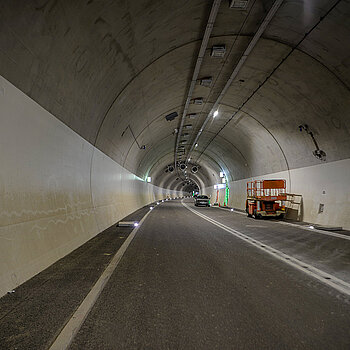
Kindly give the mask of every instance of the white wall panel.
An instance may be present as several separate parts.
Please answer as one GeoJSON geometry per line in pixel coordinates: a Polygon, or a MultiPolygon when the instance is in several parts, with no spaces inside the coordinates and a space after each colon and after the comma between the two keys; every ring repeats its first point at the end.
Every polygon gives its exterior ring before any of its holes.
{"type": "Polygon", "coordinates": [[[120,219],[157,198],[160,199],[164,195],[162,190],[141,180],[95,148],[28,97],[4,79],[0,77],[0,296],[17,286],[76,248],[120,219]]]}
{"type": "MultiPolygon", "coordinates": [[[[262,179],[277,179],[281,178],[287,180],[287,191],[290,193],[300,194],[303,196],[302,213],[302,220],[306,222],[333,226],[341,226],[345,229],[350,229],[350,187],[349,183],[350,165],[350,159],[337,161],[328,163],[322,163],[318,165],[294,169],[287,171],[279,172],[242,180],[230,182],[230,195],[229,206],[240,209],[245,209],[246,191],[246,185],[247,181],[262,179]],[[324,212],[319,214],[319,203],[324,204],[324,212]]],[[[211,187],[207,187],[203,192],[212,196],[212,202],[214,202],[216,197],[216,191],[211,187]]],[[[224,191],[220,190],[220,203],[224,202],[224,191]]]]}

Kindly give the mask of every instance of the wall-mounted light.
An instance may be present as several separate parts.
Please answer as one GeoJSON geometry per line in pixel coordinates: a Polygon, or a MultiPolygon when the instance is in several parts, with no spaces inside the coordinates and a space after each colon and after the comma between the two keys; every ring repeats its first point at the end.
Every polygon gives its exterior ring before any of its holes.
{"type": "Polygon", "coordinates": [[[225,184],[226,182],[226,180],[224,176],[222,179],[222,183],[225,184]]]}
{"type": "Polygon", "coordinates": [[[198,143],[196,143],[195,146],[195,148],[198,147],[198,143]]]}
{"type": "Polygon", "coordinates": [[[224,177],[224,172],[220,172],[219,174],[221,179],[222,178],[224,177]]]}
{"type": "Polygon", "coordinates": [[[151,177],[147,177],[147,182],[150,183],[151,181],[151,177]]]}
{"type": "Polygon", "coordinates": [[[215,186],[214,184],[214,189],[222,189],[226,188],[226,185],[224,184],[216,184],[215,186]]]}

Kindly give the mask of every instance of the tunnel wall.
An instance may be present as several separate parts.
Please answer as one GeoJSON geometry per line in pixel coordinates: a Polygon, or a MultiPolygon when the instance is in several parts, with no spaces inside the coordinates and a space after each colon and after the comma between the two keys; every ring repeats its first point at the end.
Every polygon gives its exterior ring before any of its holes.
{"type": "MultiPolygon", "coordinates": [[[[246,185],[247,181],[263,179],[277,179],[281,178],[287,180],[287,192],[302,195],[301,219],[306,222],[324,225],[337,226],[341,226],[345,229],[350,229],[350,188],[349,184],[350,164],[350,159],[343,160],[290,170],[242,180],[229,182],[230,193],[229,206],[239,209],[245,209],[246,191],[246,185]],[[319,214],[319,207],[320,203],[324,204],[324,211],[319,214]]],[[[211,195],[213,203],[217,195],[213,187],[208,187],[202,192],[211,195]]],[[[220,203],[224,203],[224,190],[221,190],[219,199],[220,203]]]]}
{"type": "Polygon", "coordinates": [[[27,280],[122,218],[139,208],[155,200],[170,196],[180,195],[180,192],[169,191],[144,182],[98,150],[7,81],[1,77],[0,84],[0,296],[27,280]]]}

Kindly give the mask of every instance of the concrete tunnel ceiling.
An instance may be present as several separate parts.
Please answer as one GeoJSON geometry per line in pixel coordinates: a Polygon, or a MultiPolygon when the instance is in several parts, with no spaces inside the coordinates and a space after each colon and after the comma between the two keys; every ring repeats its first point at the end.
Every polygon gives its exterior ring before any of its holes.
{"type": "Polygon", "coordinates": [[[188,152],[209,113],[239,61],[273,5],[275,1],[249,0],[246,9],[230,8],[230,1],[184,0],[93,1],[44,0],[30,1],[9,0],[0,2],[0,42],[5,51],[0,52],[1,74],[16,86],[88,141],[117,162],[140,177],[151,176],[156,185],[180,189],[177,172],[165,173],[166,166],[174,162],[176,143],[187,96],[197,59],[213,4],[219,6],[191,99],[203,97],[203,105],[190,104],[186,114],[197,114],[193,119],[185,115],[183,125],[192,124],[192,129],[183,129],[181,133],[187,133],[183,160],[191,158],[188,169],[195,164],[199,165],[199,172],[188,176],[200,187],[211,186],[219,181],[218,172],[222,169],[233,180],[344,159],[350,157],[349,113],[350,109],[350,61],[348,48],[344,43],[350,36],[350,2],[322,0],[296,1],[283,1],[218,104],[218,115],[207,123],[192,153],[188,152]],[[326,158],[321,160],[314,156],[315,145],[307,133],[299,130],[298,125],[307,125],[314,135],[320,148],[326,153],[326,158]],[[226,45],[225,57],[211,57],[212,45],[226,45]],[[201,86],[199,79],[212,77],[211,86],[201,86]],[[164,119],[171,112],[178,112],[178,117],[171,121],[164,119]]]}

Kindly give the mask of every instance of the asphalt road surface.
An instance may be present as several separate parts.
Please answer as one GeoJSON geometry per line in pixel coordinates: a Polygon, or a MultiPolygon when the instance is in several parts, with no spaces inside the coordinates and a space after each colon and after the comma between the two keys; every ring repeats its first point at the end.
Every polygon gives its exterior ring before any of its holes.
{"type": "MultiPolygon", "coordinates": [[[[243,349],[304,349],[311,350],[350,349],[350,305],[348,296],[272,256],[200,217],[183,206],[180,201],[170,201],[157,206],[144,222],[73,341],[71,349],[243,349]]],[[[295,254],[320,268],[339,277],[346,277],[349,273],[349,241],[316,233],[300,232],[295,228],[268,221],[257,221],[212,208],[195,208],[190,200],[186,203],[194,209],[245,233],[268,242],[291,255],[295,254]]]]}

